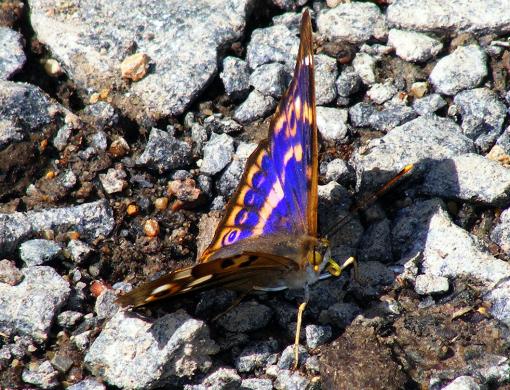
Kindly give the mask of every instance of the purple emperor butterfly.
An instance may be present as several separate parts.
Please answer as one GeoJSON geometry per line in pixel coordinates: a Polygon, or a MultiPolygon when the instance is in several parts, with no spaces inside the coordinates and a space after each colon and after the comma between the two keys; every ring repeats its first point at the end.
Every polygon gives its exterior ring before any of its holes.
{"type": "MultiPolygon", "coordinates": [[[[268,138],[259,144],[247,161],[245,170],[239,185],[227,206],[225,215],[219,224],[211,243],[201,256],[196,265],[174,271],[152,282],[146,284],[118,298],[118,302],[124,306],[140,306],[163,298],[219,286],[246,291],[255,290],[274,290],[303,287],[319,278],[322,258],[316,249],[319,242],[317,238],[318,174],[318,138],[316,122],[312,30],[310,15],[306,10],[303,15],[300,33],[300,46],[292,82],[282,98],[270,124],[268,138]]],[[[301,304],[298,314],[298,329],[305,304],[301,304]]],[[[299,340],[299,332],[296,336],[296,345],[299,340]]]]}

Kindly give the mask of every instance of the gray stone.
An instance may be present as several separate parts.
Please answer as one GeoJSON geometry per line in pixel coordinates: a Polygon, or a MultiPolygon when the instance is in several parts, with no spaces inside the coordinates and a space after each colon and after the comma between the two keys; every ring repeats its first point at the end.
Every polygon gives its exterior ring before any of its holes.
{"type": "Polygon", "coordinates": [[[194,144],[193,149],[194,153],[201,156],[203,147],[208,138],[208,134],[207,131],[204,126],[201,125],[197,123],[193,123],[191,127],[191,138],[194,144]]]}
{"type": "MultiPolygon", "coordinates": [[[[119,120],[119,116],[115,108],[107,102],[103,101],[99,101],[99,102],[89,105],[84,108],[83,113],[84,114],[89,117],[89,122],[98,129],[104,129],[108,127],[112,127],[118,124],[119,120]]],[[[106,144],[106,136],[103,131],[104,136],[104,140],[101,140],[102,147],[100,147],[100,150],[105,150],[107,145],[106,144]]]]}
{"type": "Polygon", "coordinates": [[[510,276],[510,265],[506,262],[498,259],[489,254],[480,240],[452,222],[441,201],[437,199],[417,202],[411,206],[401,210],[394,221],[392,231],[393,246],[395,255],[400,257],[403,264],[413,260],[417,255],[421,255],[422,261],[422,269],[425,274],[443,277],[454,280],[461,277],[477,279],[488,286],[510,276]]]}
{"type": "Polygon", "coordinates": [[[493,0],[453,0],[446,2],[439,0],[433,0],[425,2],[418,0],[401,0],[392,4],[387,8],[386,17],[390,26],[408,30],[425,31],[471,32],[481,35],[492,33],[501,34],[510,31],[510,11],[508,5],[505,1],[493,0]]]}
{"type": "Polygon", "coordinates": [[[81,381],[75,384],[68,387],[67,390],[105,390],[106,388],[103,384],[92,378],[88,378],[86,379],[81,381]]]}
{"type": "Polygon", "coordinates": [[[477,154],[469,153],[449,158],[431,166],[425,176],[421,191],[429,195],[437,196],[445,198],[459,199],[465,201],[498,207],[506,206],[510,200],[510,170],[504,167],[500,164],[477,154]]]}
{"type": "Polygon", "coordinates": [[[312,349],[324,344],[330,340],[332,336],[332,329],[329,325],[324,326],[316,325],[308,325],[305,327],[305,331],[307,347],[312,349]]]}
{"type": "Polygon", "coordinates": [[[353,293],[357,295],[359,299],[370,297],[375,297],[381,294],[383,290],[393,283],[395,279],[395,275],[392,269],[383,263],[376,261],[367,261],[358,263],[359,275],[359,279],[353,283],[352,288],[353,293]]]}
{"type": "Polygon", "coordinates": [[[256,90],[254,90],[249,94],[247,99],[235,110],[234,115],[234,119],[242,123],[248,123],[254,121],[254,120],[263,118],[269,115],[275,108],[277,103],[274,98],[270,96],[266,96],[256,90]]]}
{"type": "Polygon", "coordinates": [[[108,319],[113,317],[119,310],[119,306],[116,302],[117,298],[116,292],[110,289],[105,289],[97,298],[95,304],[94,310],[96,314],[98,319],[108,319]]]}
{"type": "Polygon", "coordinates": [[[282,96],[290,80],[290,76],[283,64],[277,63],[271,63],[267,64],[263,64],[256,68],[250,76],[250,85],[263,94],[278,98],[282,96]]]}
{"type": "Polygon", "coordinates": [[[53,320],[60,309],[66,302],[70,293],[69,284],[50,267],[44,266],[25,267],[22,271],[24,276],[23,281],[17,285],[13,286],[0,282],[0,331],[9,334],[13,333],[29,335],[39,343],[45,342],[53,320]]]}
{"type": "Polygon", "coordinates": [[[173,130],[171,127],[168,132],[153,128],[150,133],[148,141],[144,151],[136,161],[137,165],[146,165],[152,168],[158,169],[161,173],[170,170],[181,168],[191,164],[191,147],[187,142],[181,141],[174,137],[173,130]]]}
{"type": "Polygon", "coordinates": [[[46,360],[44,363],[31,365],[28,369],[24,369],[22,373],[22,380],[26,383],[32,384],[37,386],[43,389],[49,389],[57,387],[59,384],[58,377],[58,373],[53,367],[50,362],[46,360]]]}
{"type": "Polygon", "coordinates": [[[234,142],[233,138],[226,134],[219,135],[213,132],[210,139],[204,146],[203,151],[204,157],[200,169],[201,173],[213,175],[221,171],[232,159],[234,152],[234,142]]]}
{"type": "Polygon", "coordinates": [[[256,378],[247,378],[249,379],[244,379],[241,383],[241,390],[272,390],[273,388],[273,384],[271,380],[270,379],[256,378]]]}
{"type": "Polygon", "coordinates": [[[21,271],[16,267],[15,262],[7,260],[8,259],[0,260],[0,283],[5,283],[14,286],[20,283],[23,279],[23,275],[21,271]]]}
{"type": "Polygon", "coordinates": [[[348,129],[346,124],[348,117],[348,113],[346,109],[342,109],[327,107],[317,107],[317,127],[324,141],[345,143],[348,139],[348,129]]]}
{"type": "Polygon", "coordinates": [[[127,183],[126,179],[127,175],[121,167],[117,166],[116,168],[109,168],[106,174],[99,174],[99,179],[106,193],[111,194],[121,192],[127,187],[127,183]]]}
{"type": "Polygon", "coordinates": [[[81,240],[73,239],[68,242],[67,249],[73,261],[78,264],[83,264],[89,257],[93,253],[93,248],[81,240]]]}
{"type": "Polygon", "coordinates": [[[278,390],[285,390],[289,389],[296,390],[306,390],[310,384],[310,380],[297,371],[289,370],[279,370],[276,379],[274,383],[274,388],[278,390]]]}
{"type": "Polygon", "coordinates": [[[62,186],[66,189],[71,189],[75,186],[77,182],[77,178],[73,171],[69,169],[60,174],[57,179],[62,186]]]}
{"type": "Polygon", "coordinates": [[[20,249],[20,259],[24,262],[26,266],[35,266],[43,264],[55,258],[61,251],[61,247],[55,242],[51,240],[39,239],[33,239],[25,242],[21,244],[20,249]]]}
{"type": "Polygon", "coordinates": [[[66,373],[72,367],[73,363],[73,361],[70,356],[67,355],[62,353],[56,353],[50,361],[53,367],[57,369],[58,371],[62,373],[66,373]]]}
{"type": "Polygon", "coordinates": [[[248,158],[258,145],[251,143],[240,142],[238,146],[232,162],[228,166],[221,175],[219,180],[216,181],[216,188],[219,194],[229,198],[237,187],[244,170],[245,165],[248,158]]]}
{"type": "Polygon", "coordinates": [[[120,3],[98,3],[90,0],[81,2],[65,12],[48,12],[56,6],[52,0],[35,0],[30,2],[31,23],[39,40],[47,45],[79,88],[87,91],[100,90],[106,85],[121,81],[120,63],[136,49],[137,53],[147,54],[153,66],[148,74],[139,81],[133,82],[121,98],[132,100],[134,96],[141,100],[147,114],[153,118],[181,114],[186,108],[203,90],[217,73],[218,50],[242,37],[245,26],[245,18],[252,2],[248,0],[234,1],[210,0],[198,3],[192,0],[183,0],[174,4],[158,3],[149,10],[132,1],[120,3]]]}
{"type": "Polygon", "coordinates": [[[415,290],[418,294],[422,295],[435,294],[440,294],[448,292],[449,288],[449,283],[448,279],[444,277],[426,274],[422,274],[417,276],[415,283],[415,290]]]}
{"type": "Polygon", "coordinates": [[[84,239],[94,239],[101,235],[106,236],[113,230],[114,224],[113,213],[106,199],[94,202],[86,203],[81,205],[61,208],[52,208],[38,211],[18,212],[7,214],[0,214],[0,226],[4,226],[0,231],[0,254],[6,253],[12,251],[21,240],[25,239],[31,235],[47,230],[64,231],[75,230],[79,232],[84,239]]]}
{"type": "Polygon", "coordinates": [[[388,262],[392,260],[391,233],[390,221],[387,218],[370,225],[364,233],[359,246],[358,255],[359,260],[364,261],[373,261],[388,262]]]}
{"type": "Polygon", "coordinates": [[[379,8],[375,4],[367,3],[354,2],[341,4],[331,9],[320,12],[317,19],[317,25],[319,33],[323,35],[331,41],[346,41],[352,43],[361,43],[366,41],[373,37],[377,39],[381,39],[385,37],[387,33],[387,29],[385,19],[379,8]]]}
{"type": "Polygon", "coordinates": [[[102,331],[91,346],[84,359],[85,364],[93,375],[102,377],[110,384],[117,387],[133,389],[149,389],[177,383],[181,380],[207,371],[211,366],[210,355],[218,352],[218,346],[209,338],[209,330],[203,322],[191,318],[182,310],[175,312],[151,321],[133,313],[128,313],[120,311],[105,325],[102,331]]]}
{"type": "Polygon", "coordinates": [[[454,103],[458,106],[462,119],[462,123],[461,127],[465,135],[474,140],[476,145],[486,152],[490,149],[503,130],[503,124],[507,114],[507,110],[504,104],[500,101],[495,93],[489,89],[485,88],[479,88],[463,91],[457,94],[454,99],[454,103]]]}
{"type": "Polygon", "coordinates": [[[72,130],[74,130],[68,125],[63,125],[57,132],[53,140],[53,144],[57,150],[62,151],[65,149],[72,134],[72,130]]]}
{"type": "Polygon", "coordinates": [[[302,6],[306,4],[308,0],[271,0],[271,3],[275,6],[281,9],[286,10],[292,10],[302,6]]]}
{"type": "Polygon", "coordinates": [[[330,307],[321,311],[320,316],[320,322],[324,324],[330,324],[338,328],[344,328],[348,326],[357,315],[361,313],[361,309],[356,305],[352,303],[346,302],[337,302],[330,307]]]}
{"type": "MultiPolygon", "coordinates": [[[[277,365],[279,369],[287,370],[292,368],[295,363],[295,348],[294,344],[288,346],[283,350],[277,365]]],[[[298,351],[298,355],[299,365],[302,365],[307,359],[309,355],[305,347],[299,344],[298,351]]]]}
{"type": "Polygon", "coordinates": [[[510,154],[510,127],[507,127],[505,130],[498,139],[495,145],[499,147],[503,150],[504,154],[510,154]]]}
{"type": "Polygon", "coordinates": [[[351,124],[355,127],[370,127],[370,119],[373,115],[377,113],[377,110],[374,105],[369,103],[361,102],[356,104],[349,109],[349,115],[351,124]]]}
{"type": "Polygon", "coordinates": [[[430,74],[429,79],[437,92],[448,95],[454,95],[462,90],[477,87],[488,74],[487,63],[487,58],[485,52],[478,45],[460,46],[452,53],[440,59],[435,66],[430,74]]]}
{"type": "MultiPolygon", "coordinates": [[[[285,25],[288,29],[292,31],[299,32],[302,16],[302,12],[287,12],[280,15],[277,15],[272,18],[273,25],[279,25],[277,24],[285,25]]],[[[303,1],[305,0],[300,0],[303,1]]]]}
{"type": "Polygon", "coordinates": [[[102,152],[106,151],[106,149],[108,145],[108,141],[106,133],[103,131],[96,131],[92,136],[90,141],[90,145],[96,149],[98,151],[102,151],[102,152]]]}
{"type": "Polygon", "coordinates": [[[260,304],[254,301],[241,302],[240,304],[221,316],[217,321],[221,327],[231,332],[250,332],[265,327],[269,322],[272,316],[272,310],[268,307],[262,304],[260,304]]]}
{"type": "Polygon", "coordinates": [[[255,69],[259,66],[268,63],[277,62],[285,64],[288,71],[294,70],[295,59],[297,55],[299,46],[299,39],[286,26],[280,25],[276,25],[271,27],[254,30],[247,48],[246,59],[251,69],[255,69]]]}
{"type": "Polygon", "coordinates": [[[335,159],[327,163],[327,164],[323,173],[322,169],[322,163],[321,166],[321,175],[324,175],[326,181],[344,182],[353,178],[353,174],[352,170],[349,166],[345,160],[339,159],[335,159]]]}
{"type": "Polygon", "coordinates": [[[397,93],[397,89],[395,87],[392,82],[386,82],[381,84],[379,83],[373,84],[367,92],[367,96],[374,102],[377,104],[382,104],[390,99],[397,93]]]}
{"type": "Polygon", "coordinates": [[[71,343],[80,351],[85,352],[85,351],[88,347],[90,343],[92,333],[91,329],[86,331],[72,335],[70,339],[71,343]]]}
{"type": "Polygon", "coordinates": [[[66,328],[71,328],[75,326],[83,317],[83,314],[79,312],[70,310],[68,310],[60,313],[57,317],[57,322],[59,326],[66,328]]]}
{"type": "Polygon", "coordinates": [[[390,29],[388,36],[388,45],[394,48],[397,55],[405,61],[416,62],[424,62],[436,56],[442,49],[443,45],[440,41],[425,34],[412,31],[407,31],[395,29],[390,29]]]}
{"type": "Polygon", "coordinates": [[[388,132],[396,127],[412,120],[417,116],[416,112],[410,107],[403,104],[390,104],[386,107],[385,107],[380,111],[375,111],[369,118],[369,123],[370,127],[381,131],[388,132]]]}
{"type": "Polygon", "coordinates": [[[367,152],[363,154],[355,153],[350,161],[356,170],[357,184],[357,189],[374,189],[385,183],[395,175],[407,164],[415,164],[415,172],[426,170],[431,161],[444,159],[474,151],[474,143],[462,134],[459,126],[449,119],[441,118],[434,115],[422,116],[394,129],[383,137],[369,142],[366,148],[367,152]]]}
{"type": "Polygon", "coordinates": [[[336,86],[335,84],[338,72],[338,68],[336,63],[336,59],[323,54],[314,55],[315,82],[316,104],[319,105],[323,105],[328,104],[335,100],[336,96],[336,86]]]}
{"type": "Polygon", "coordinates": [[[248,95],[250,88],[249,79],[250,75],[248,65],[246,62],[236,57],[226,57],[223,61],[223,70],[220,74],[220,77],[223,83],[226,93],[234,99],[243,99],[248,95]]]}
{"type": "Polygon", "coordinates": [[[510,254],[510,208],[506,208],[501,214],[499,218],[490,235],[491,240],[492,240],[500,246],[501,250],[507,254],[510,254]]]}
{"type": "Polygon", "coordinates": [[[278,345],[276,341],[270,338],[269,340],[254,344],[249,345],[242,350],[235,362],[236,369],[241,373],[247,373],[259,369],[264,368],[268,365],[277,363],[277,355],[275,352],[278,345]]]}
{"type": "Polygon", "coordinates": [[[220,368],[215,371],[206,377],[200,384],[201,385],[190,387],[194,390],[195,388],[198,390],[206,389],[231,390],[239,389],[241,382],[241,378],[234,369],[224,368],[220,368]]]}
{"type": "Polygon", "coordinates": [[[376,83],[375,68],[377,60],[369,54],[358,52],[352,62],[353,68],[360,78],[364,85],[370,85],[376,83]]]}
{"type": "Polygon", "coordinates": [[[217,117],[216,114],[208,117],[204,120],[204,125],[206,129],[209,133],[213,133],[212,132],[221,134],[222,133],[228,134],[235,133],[239,132],[243,130],[243,126],[238,123],[230,118],[226,118],[222,119],[221,117],[217,117]]]}
{"type": "Polygon", "coordinates": [[[352,66],[345,66],[342,70],[335,83],[336,85],[337,92],[340,97],[348,97],[355,93],[359,91],[362,84],[361,79],[357,72],[356,72],[352,66]]]}
{"type": "Polygon", "coordinates": [[[413,102],[413,109],[420,115],[425,115],[431,113],[433,113],[438,110],[446,106],[447,102],[438,94],[431,94],[424,97],[417,99],[413,102]]]}
{"type": "Polygon", "coordinates": [[[33,85],[1,80],[0,78],[0,151],[11,142],[17,142],[26,138],[29,134],[39,132],[45,129],[45,127],[51,124],[55,124],[59,113],[64,114],[66,109],[54,102],[39,88],[33,85]]]}
{"type": "Polygon", "coordinates": [[[26,60],[26,57],[23,48],[23,44],[24,40],[21,34],[7,27],[0,26],[0,80],[7,80],[21,70],[26,60]]]}
{"type": "Polygon", "coordinates": [[[444,387],[443,386],[442,390],[481,390],[482,388],[472,377],[468,376],[459,376],[444,387]]]}

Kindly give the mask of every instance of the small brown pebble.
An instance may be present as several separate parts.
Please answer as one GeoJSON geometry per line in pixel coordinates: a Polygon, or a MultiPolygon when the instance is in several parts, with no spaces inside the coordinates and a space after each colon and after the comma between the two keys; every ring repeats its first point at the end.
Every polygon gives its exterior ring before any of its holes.
{"type": "Polygon", "coordinates": [[[183,202],[195,202],[199,197],[201,193],[200,189],[196,187],[196,182],[192,179],[188,178],[184,180],[173,180],[168,183],[167,191],[169,195],[173,195],[179,200],[183,202]]]}
{"type": "Polygon", "coordinates": [[[126,211],[129,216],[134,216],[138,214],[139,212],[139,206],[135,204],[129,204],[127,207],[126,211]]]}
{"type": "Polygon", "coordinates": [[[172,203],[171,210],[175,212],[179,210],[184,206],[184,202],[178,199],[172,203]]]}
{"type": "Polygon", "coordinates": [[[19,284],[23,278],[23,274],[16,266],[14,262],[6,259],[2,259],[4,260],[0,260],[0,282],[8,284],[12,286],[19,284]]]}
{"type": "Polygon", "coordinates": [[[424,96],[427,91],[429,86],[427,82],[417,82],[413,83],[410,89],[410,94],[416,98],[420,98],[424,96]]]}
{"type": "Polygon", "coordinates": [[[170,200],[166,197],[159,197],[161,198],[157,198],[154,202],[154,206],[156,209],[161,211],[167,209],[169,201],[170,200]]]}
{"type": "Polygon", "coordinates": [[[47,229],[42,232],[42,234],[43,238],[49,240],[54,240],[55,238],[55,233],[54,231],[50,229],[47,229]]]}
{"type": "Polygon", "coordinates": [[[78,240],[80,237],[80,233],[76,231],[69,231],[67,235],[70,240],[78,240]]]}
{"type": "Polygon", "coordinates": [[[98,280],[96,280],[92,282],[90,286],[90,291],[92,295],[96,298],[104,291],[108,289],[108,288],[104,281],[98,280]]]}
{"type": "Polygon", "coordinates": [[[146,236],[151,238],[156,237],[159,233],[160,232],[159,223],[154,219],[148,219],[144,224],[143,228],[146,235],[146,236]]]}
{"type": "Polygon", "coordinates": [[[121,70],[121,74],[123,78],[129,79],[135,81],[142,79],[146,75],[148,68],[149,58],[146,54],[142,53],[136,53],[124,59],[120,66],[121,70]]]}
{"type": "Polygon", "coordinates": [[[40,141],[39,146],[39,150],[40,152],[44,152],[46,149],[48,144],[48,140],[46,139],[42,139],[44,140],[40,141]]]}
{"type": "Polygon", "coordinates": [[[117,158],[125,156],[129,151],[130,149],[129,145],[123,137],[119,137],[112,142],[109,149],[109,154],[112,156],[117,158]]]}
{"type": "Polygon", "coordinates": [[[56,77],[60,76],[63,72],[62,68],[59,63],[59,62],[54,59],[48,59],[43,62],[44,69],[47,74],[52,77],[56,77]]]}
{"type": "Polygon", "coordinates": [[[56,175],[54,171],[48,171],[45,176],[46,179],[53,179],[56,175]]]}

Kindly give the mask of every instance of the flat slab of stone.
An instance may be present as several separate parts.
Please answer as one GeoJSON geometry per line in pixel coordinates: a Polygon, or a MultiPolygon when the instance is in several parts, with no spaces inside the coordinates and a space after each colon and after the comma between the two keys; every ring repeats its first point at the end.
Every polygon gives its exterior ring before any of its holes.
{"type": "Polygon", "coordinates": [[[207,85],[217,72],[218,49],[241,38],[245,27],[245,19],[251,0],[231,1],[218,0],[159,2],[143,7],[135,0],[119,3],[88,0],[63,4],[54,0],[33,0],[29,2],[32,25],[38,39],[48,46],[55,58],[59,60],[70,77],[82,90],[96,92],[121,81],[120,63],[134,52],[147,54],[151,65],[148,74],[139,81],[132,83],[124,97],[132,101],[138,98],[147,114],[154,118],[182,113],[207,85]]]}

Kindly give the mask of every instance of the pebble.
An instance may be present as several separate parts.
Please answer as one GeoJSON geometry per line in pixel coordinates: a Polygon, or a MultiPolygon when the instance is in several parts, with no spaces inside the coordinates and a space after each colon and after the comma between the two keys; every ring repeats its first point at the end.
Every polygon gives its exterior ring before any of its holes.
{"type": "Polygon", "coordinates": [[[257,146],[257,144],[240,142],[238,146],[232,162],[228,166],[221,175],[219,180],[216,181],[216,188],[219,194],[229,198],[237,187],[244,170],[245,165],[248,158],[250,156],[257,146]]]}
{"type": "Polygon", "coordinates": [[[219,135],[213,132],[208,142],[204,145],[203,152],[203,159],[202,164],[200,167],[200,172],[209,175],[213,175],[221,171],[231,161],[234,154],[234,141],[232,137],[226,134],[219,135]]]}
{"type": "Polygon", "coordinates": [[[84,108],[83,113],[88,123],[92,124],[98,130],[93,137],[101,137],[97,139],[96,144],[92,143],[92,145],[100,150],[106,150],[107,144],[107,139],[106,135],[101,129],[110,128],[118,124],[119,120],[119,115],[114,107],[106,101],[99,101],[96,103],[88,105],[84,108]]]}
{"type": "Polygon", "coordinates": [[[14,261],[6,260],[8,259],[0,260],[0,283],[5,283],[14,286],[18,284],[22,281],[23,277],[22,273],[16,266],[14,261]]]}
{"type": "MultiPolygon", "coordinates": [[[[292,31],[299,32],[301,21],[302,16],[302,12],[287,12],[280,15],[277,15],[272,18],[272,21],[274,25],[280,24],[284,25],[292,31]]],[[[303,2],[305,0],[300,0],[303,2]]]]}
{"type": "Polygon", "coordinates": [[[356,55],[352,63],[354,69],[360,78],[364,85],[370,85],[376,82],[375,68],[377,60],[372,56],[365,53],[360,52],[356,54],[356,55]]]}
{"type": "Polygon", "coordinates": [[[84,380],[83,380],[68,387],[67,390],[105,390],[106,388],[103,384],[92,378],[88,378],[84,380]]]}
{"type": "Polygon", "coordinates": [[[507,208],[500,214],[499,219],[495,225],[490,235],[491,240],[492,240],[500,246],[501,250],[507,254],[510,254],[510,209],[507,208]]]}
{"type": "Polygon", "coordinates": [[[58,151],[63,151],[67,145],[72,134],[73,129],[69,126],[67,125],[63,125],[65,126],[60,127],[57,133],[53,139],[53,144],[58,151]]]}
{"type": "Polygon", "coordinates": [[[257,119],[261,119],[269,115],[275,108],[277,104],[276,100],[270,96],[266,96],[254,89],[248,96],[248,98],[235,110],[234,115],[235,120],[241,123],[247,123],[252,122],[257,119]]]}
{"type": "Polygon", "coordinates": [[[144,8],[117,3],[103,3],[99,6],[91,3],[76,4],[71,15],[67,12],[48,12],[47,5],[42,3],[31,4],[30,10],[31,24],[39,40],[45,44],[54,57],[59,59],[79,89],[89,91],[114,80],[120,80],[119,64],[132,53],[131,46],[135,45],[137,53],[145,54],[156,64],[144,78],[131,84],[120,97],[127,100],[135,96],[152,119],[181,114],[205,89],[217,72],[219,50],[242,38],[246,24],[246,18],[252,0],[244,0],[227,4],[220,0],[213,0],[199,5],[193,0],[180,0],[177,8],[174,4],[157,3],[148,14],[144,8]],[[141,31],[139,26],[146,26],[141,31]],[[65,34],[66,40],[61,39],[65,34]]]}
{"type": "Polygon", "coordinates": [[[28,335],[39,343],[44,343],[47,339],[53,320],[62,306],[66,303],[70,294],[69,284],[50,267],[44,266],[25,267],[22,271],[24,278],[22,282],[14,286],[0,282],[0,318],[0,331],[8,334],[12,333],[28,335]]]}
{"type": "Polygon", "coordinates": [[[248,373],[265,367],[268,365],[276,363],[278,356],[276,352],[278,345],[276,341],[272,339],[268,339],[270,340],[246,346],[236,358],[235,365],[239,373],[248,373]]]}
{"type": "MultiPolygon", "coordinates": [[[[324,175],[324,177],[327,182],[331,181],[340,182],[344,182],[352,179],[353,175],[352,171],[348,164],[344,160],[340,159],[335,159],[327,163],[324,173],[321,168],[321,175],[324,175]]],[[[322,169],[322,163],[321,166],[322,169]]]]}
{"type": "Polygon", "coordinates": [[[191,164],[191,147],[187,142],[181,141],[174,137],[173,130],[171,127],[168,132],[154,128],[150,132],[148,141],[144,151],[136,161],[136,165],[144,165],[156,169],[162,173],[169,170],[182,168],[191,164]]]}
{"type": "Polygon", "coordinates": [[[338,72],[337,64],[335,59],[323,54],[314,55],[315,80],[316,105],[325,105],[334,101],[336,97],[336,84],[335,84],[338,72]]]}
{"type": "Polygon", "coordinates": [[[283,25],[276,25],[267,28],[255,29],[252,33],[250,40],[247,47],[246,59],[251,69],[255,69],[261,65],[276,62],[283,63],[289,72],[294,69],[295,61],[298,52],[299,44],[299,40],[292,31],[283,25]]]}
{"type": "Polygon", "coordinates": [[[272,390],[273,388],[273,384],[271,380],[272,379],[256,378],[250,378],[242,380],[241,385],[241,389],[246,390],[272,390]]]}
{"type": "Polygon", "coordinates": [[[84,264],[85,262],[93,252],[93,248],[84,242],[76,239],[73,239],[68,242],[67,249],[73,261],[78,264],[84,264]]]}
{"type": "Polygon", "coordinates": [[[388,36],[388,45],[394,48],[398,57],[410,62],[424,62],[435,57],[442,50],[443,45],[440,41],[425,34],[413,31],[407,31],[395,29],[390,29],[388,36]]]}
{"type": "Polygon", "coordinates": [[[25,63],[26,57],[23,48],[23,44],[24,40],[21,34],[7,27],[0,26],[0,80],[7,80],[20,71],[25,63]]]}
{"type": "Polygon", "coordinates": [[[224,329],[231,332],[250,332],[264,327],[268,324],[272,317],[272,310],[268,307],[254,301],[247,301],[242,303],[218,318],[217,323],[224,329]]]}
{"type": "Polygon", "coordinates": [[[141,80],[146,75],[149,68],[149,62],[150,60],[148,55],[144,53],[136,53],[127,57],[121,62],[120,67],[121,74],[122,78],[131,80],[135,82],[141,80]]]}
{"type": "Polygon", "coordinates": [[[106,174],[99,174],[99,179],[104,189],[108,194],[112,194],[116,193],[121,192],[126,188],[127,188],[128,184],[126,180],[127,175],[124,170],[120,166],[115,168],[109,168],[106,174]]]}
{"type": "Polygon", "coordinates": [[[482,388],[475,380],[475,379],[469,376],[459,376],[447,385],[443,387],[442,386],[442,390],[481,390],[482,388]]]}
{"type": "Polygon", "coordinates": [[[223,69],[220,75],[220,77],[223,83],[226,93],[234,99],[239,100],[245,99],[250,90],[250,75],[248,63],[236,57],[226,57],[223,61],[223,69]]]}
{"type": "Polygon", "coordinates": [[[381,131],[388,132],[396,127],[412,120],[417,116],[416,112],[410,107],[403,104],[390,104],[386,107],[385,107],[380,111],[375,111],[369,118],[369,123],[370,127],[381,131]]]}
{"type": "Polygon", "coordinates": [[[348,112],[346,109],[342,109],[327,107],[322,107],[318,106],[316,110],[317,116],[317,127],[323,139],[328,142],[334,142],[345,143],[348,139],[348,128],[346,124],[348,117],[348,112]]]}
{"type": "Polygon", "coordinates": [[[393,260],[391,238],[391,224],[389,220],[385,218],[385,219],[372,223],[363,234],[361,241],[358,247],[358,259],[361,261],[379,261],[385,263],[389,262],[393,260]]]}
{"type": "MultiPolygon", "coordinates": [[[[292,369],[295,363],[295,348],[294,344],[293,344],[286,347],[281,354],[280,358],[277,364],[278,369],[288,370],[292,369]]],[[[305,347],[299,344],[298,350],[298,354],[299,366],[300,366],[308,359],[309,355],[305,347]]]]}
{"type": "Polygon", "coordinates": [[[218,346],[210,339],[208,327],[201,321],[193,319],[182,310],[165,315],[155,320],[149,320],[137,314],[119,311],[106,323],[101,332],[90,347],[85,356],[84,362],[93,375],[100,376],[111,385],[122,388],[143,388],[164,387],[183,379],[206,372],[211,366],[210,355],[218,352],[218,346]]]}
{"type": "Polygon", "coordinates": [[[127,142],[123,137],[119,136],[113,140],[108,151],[111,156],[117,158],[124,157],[130,150],[129,144],[127,142]]]}
{"type": "Polygon", "coordinates": [[[387,82],[385,83],[379,83],[373,84],[367,92],[367,96],[369,97],[371,101],[375,102],[377,104],[382,104],[390,99],[398,92],[392,82],[387,82]]]}
{"type": "Polygon", "coordinates": [[[71,328],[75,326],[83,317],[83,313],[71,310],[67,310],[62,312],[57,316],[57,321],[58,325],[64,328],[71,328]]]}
{"type": "Polygon", "coordinates": [[[310,380],[297,371],[287,370],[279,370],[277,374],[276,380],[274,382],[274,388],[278,390],[284,390],[288,389],[299,390],[304,390],[308,389],[310,384],[310,380]]]}
{"type": "Polygon", "coordinates": [[[43,389],[49,389],[57,387],[59,384],[58,377],[59,373],[53,367],[50,362],[46,360],[40,364],[35,363],[27,365],[29,366],[23,370],[21,377],[24,382],[35,385],[43,389]]]}
{"type": "Polygon", "coordinates": [[[356,72],[352,66],[345,66],[342,70],[335,83],[338,95],[341,97],[348,97],[359,91],[362,84],[361,79],[357,72],[356,72]]]}
{"type": "Polygon", "coordinates": [[[370,103],[361,102],[356,104],[349,108],[349,116],[351,124],[355,127],[370,127],[370,119],[373,115],[377,114],[377,110],[374,105],[370,103]]]}
{"type": "Polygon", "coordinates": [[[477,88],[475,89],[462,91],[455,96],[454,103],[459,109],[462,120],[461,128],[464,134],[475,141],[475,144],[480,147],[482,151],[487,152],[493,145],[503,131],[503,126],[507,113],[507,109],[494,92],[486,88],[477,88]]]}
{"type": "Polygon", "coordinates": [[[433,113],[447,105],[447,102],[438,94],[434,93],[417,99],[413,102],[413,109],[420,115],[425,115],[431,113],[433,113]]]}
{"type": "Polygon", "coordinates": [[[71,368],[73,364],[73,360],[68,356],[64,354],[60,353],[58,353],[54,355],[54,356],[50,361],[53,367],[57,369],[58,371],[62,373],[66,373],[71,368]]]}
{"type": "Polygon", "coordinates": [[[345,41],[357,44],[367,41],[373,37],[377,39],[383,39],[387,33],[387,28],[384,16],[377,5],[370,3],[353,2],[349,3],[340,4],[331,9],[320,12],[317,19],[317,24],[318,32],[331,41],[345,41]]]}
{"type": "Polygon", "coordinates": [[[51,240],[39,239],[32,239],[25,242],[21,244],[19,251],[21,260],[25,263],[26,266],[37,266],[43,264],[52,260],[61,252],[61,247],[55,242],[51,240]]]}
{"type": "Polygon", "coordinates": [[[110,289],[105,289],[97,298],[95,303],[94,310],[96,314],[98,319],[107,319],[111,318],[118,312],[119,308],[118,304],[116,303],[117,297],[116,292],[110,289]]]}
{"type": "Polygon", "coordinates": [[[332,328],[327,325],[323,326],[319,325],[307,325],[305,328],[306,341],[307,347],[312,349],[324,344],[330,340],[332,336],[332,328]]]}
{"type": "Polygon", "coordinates": [[[427,274],[423,274],[417,276],[415,283],[415,290],[418,294],[422,295],[435,294],[440,294],[448,292],[449,288],[449,283],[448,279],[444,277],[431,275],[427,274]]]}
{"type": "Polygon", "coordinates": [[[169,182],[167,190],[169,196],[175,196],[179,201],[187,203],[192,203],[197,201],[202,193],[201,189],[197,187],[195,180],[188,178],[182,180],[174,180],[169,182]]]}
{"type": "Polygon", "coordinates": [[[270,63],[261,65],[254,70],[249,79],[250,84],[258,91],[267,96],[271,96],[275,98],[280,98],[283,94],[290,80],[290,76],[287,71],[284,65],[279,63],[270,63]]]}
{"type": "Polygon", "coordinates": [[[454,95],[462,90],[477,87],[488,74],[487,63],[487,57],[483,49],[476,45],[470,45],[468,46],[460,46],[452,53],[442,58],[437,62],[429,76],[429,80],[437,92],[446,95],[454,95]]]}
{"type": "Polygon", "coordinates": [[[227,118],[221,119],[215,115],[211,115],[204,120],[204,125],[208,133],[212,133],[212,132],[221,134],[222,133],[228,134],[241,132],[243,130],[243,126],[238,123],[231,118],[227,118]]]}
{"type": "Polygon", "coordinates": [[[479,35],[509,32],[510,12],[506,3],[498,1],[449,0],[447,8],[442,0],[435,0],[425,3],[419,0],[403,0],[389,4],[386,15],[389,26],[400,28],[405,30],[469,32],[479,35]]]}
{"type": "Polygon", "coordinates": [[[199,385],[188,385],[183,388],[186,390],[196,390],[219,389],[226,389],[224,390],[233,389],[239,389],[241,384],[241,377],[237,374],[236,370],[229,368],[220,368],[215,371],[207,376],[199,385]]]}

